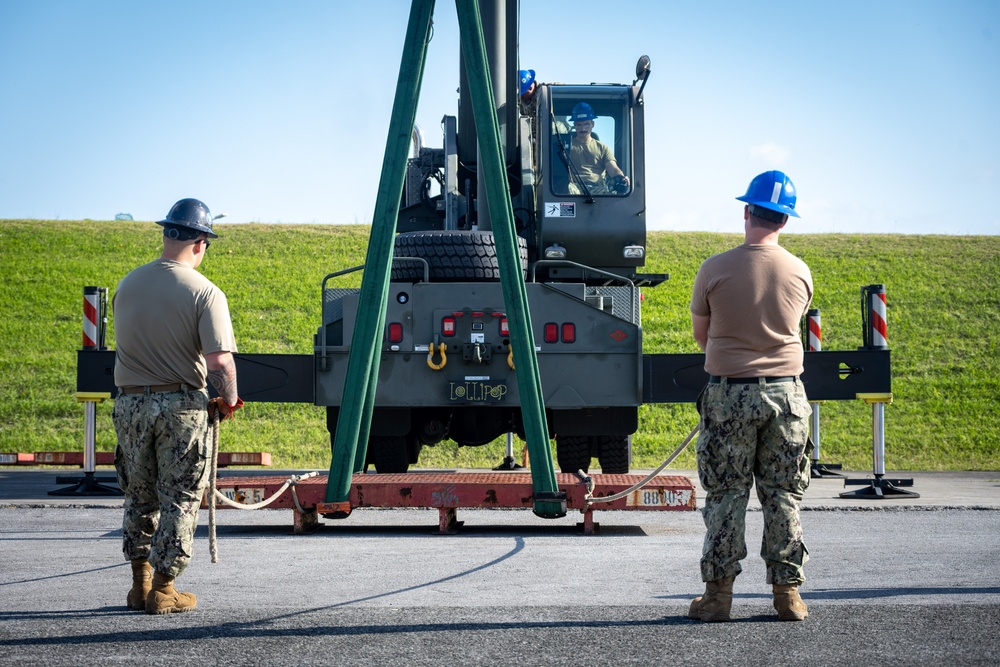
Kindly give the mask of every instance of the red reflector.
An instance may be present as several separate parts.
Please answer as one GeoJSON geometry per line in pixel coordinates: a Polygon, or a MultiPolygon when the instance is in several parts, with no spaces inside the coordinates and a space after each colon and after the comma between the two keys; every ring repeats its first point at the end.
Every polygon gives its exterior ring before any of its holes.
{"type": "Polygon", "coordinates": [[[575,324],[571,323],[564,323],[562,326],[561,338],[563,343],[571,343],[575,342],[575,324]]]}
{"type": "Polygon", "coordinates": [[[400,343],[403,338],[403,327],[401,323],[395,322],[389,323],[388,331],[388,335],[390,343],[400,343]]]}
{"type": "Polygon", "coordinates": [[[446,336],[451,336],[455,335],[456,331],[455,321],[454,317],[444,317],[442,324],[442,334],[446,336]]]}
{"type": "Polygon", "coordinates": [[[617,329],[609,335],[611,338],[617,342],[621,342],[628,337],[628,334],[619,329],[617,329]]]}
{"type": "Polygon", "coordinates": [[[475,318],[482,318],[484,315],[484,313],[480,311],[476,311],[471,313],[471,316],[475,318]]]}
{"type": "Polygon", "coordinates": [[[544,341],[547,343],[553,343],[558,342],[558,325],[555,323],[546,323],[544,326],[544,341]]]}
{"type": "Polygon", "coordinates": [[[502,317],[500,320],[500,336],[509,336],[509,326],[508,321],[506,317],[502,317]]]}

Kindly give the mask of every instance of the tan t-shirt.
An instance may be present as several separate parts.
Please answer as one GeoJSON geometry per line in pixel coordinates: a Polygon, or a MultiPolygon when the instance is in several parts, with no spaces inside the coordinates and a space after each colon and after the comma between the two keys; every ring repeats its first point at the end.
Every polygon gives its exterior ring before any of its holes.
{"type": "Polygon", "coordinates": [[[580,142],[575,139],[571,142],[570,153],[570,159],[577,169],[582,179],[589,187],[603,184],[603,178],[608,162],[616,162],[613,154],[607,145],[595,139],[591,138],[588,142],[580,142]]]}
{"type": "Polygon", "coordinates": [[[236,352],[237,348],[225,294],[195,269],[174,261],[159,259],[131,271],[120,281],[113,298],[113,308],[116,349],[115,384],[119,387],[184,383],[196,388],[205,387],[207,371],[204,355],[216,352],[236,352]]]}
{"type": "Polygon", "coordinates": [[[730,377],[766,377],[799,375],[803,370],[803,348],[800,336],[800,321],[812,299],[813,287],[809,267],[802,261],[778,245],[744,245],[711,257],[702,264],[696,278],[690,307],[692,314],[710,317],[705,368],[709,374],[730,377]]]}

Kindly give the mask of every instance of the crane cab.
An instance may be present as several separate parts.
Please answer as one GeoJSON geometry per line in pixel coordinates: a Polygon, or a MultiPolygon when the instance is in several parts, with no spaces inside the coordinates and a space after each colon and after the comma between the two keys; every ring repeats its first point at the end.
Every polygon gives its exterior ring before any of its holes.
{"type": "Polygon", "coordinates": [[[645,262],[646,229],[643,107],[636,87],[627,85],[541,85],[538,90],[530,123],[534,136],[532,144],[535,173],[534,186],[537,260],[544,260],[539,268],[553,279],[582,278],[587,271],[574,265],[582,265],[630,279],[645,262]],[[587,105],[594,115],[589,136],[582,123],[574,123],[571,112],[581,103],[587,105]],[[613,174],[607,163],[610,158],[621,173],[613,174]],[[555,260],[563,260],[562,266],[555,266],[555,260]]]}

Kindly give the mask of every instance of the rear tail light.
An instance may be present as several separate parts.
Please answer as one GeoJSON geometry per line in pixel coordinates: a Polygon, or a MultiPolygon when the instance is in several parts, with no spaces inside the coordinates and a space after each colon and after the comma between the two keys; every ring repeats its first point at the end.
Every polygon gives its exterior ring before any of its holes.
{"type": "Polygon", "coordinates": [[[388,334],[389,342],[395,344],[400,343],[403,338],[403,327],[401,323],[395,322],[389,323],[388,334]]]}
{"type": "Polygon", "coordinates": [[[454,336],[456,332],[456,322],[454,316],[447,316],[443,318],[442,325],[442,335],[447,336],[454,336]]]}
{"type": "Polygon", "coordinates": [[[543,333],[543,338],[545,343],[555,343],[559,342],[568,343],[574,343],[576,339],[576,332],[575,323],[569,322],[560,324],[552,322],[544,324],[543,333]]]}
{"type": "Polygon", "coordinates": [[[500,320],[500,325],[499,327],[500,335],[505,337],[509,336],[509,326],[508,321],[506,317],[502,317],[500,320]]]}

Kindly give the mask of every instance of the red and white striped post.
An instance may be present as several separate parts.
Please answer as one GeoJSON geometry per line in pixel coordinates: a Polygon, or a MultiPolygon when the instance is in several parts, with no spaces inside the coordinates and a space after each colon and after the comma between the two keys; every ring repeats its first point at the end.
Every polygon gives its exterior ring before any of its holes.
{"type": "MultiPolygon", "coordinates": [[[[107,292],[106,288],[86,285],[83,289],[83,317],[82,350],[87,351],[94,351],[102,349],[105,339],[107,292]]],[[[93,473],[96,469],[95,435],[96,429],[96,403],[101,401],[90,395],[81,398],[78,394],[78,401],[85,403],[85,417],[84,436],[85,440],[84,463],[84,473],[93,473]]]]}
{"type": "MultiPolygon", "coordinates": [[[[842,475],[830,471],[830,469],[838,469],[842,466],[838,464],[831,464],[825,465],[820,463],[821,452],[820,423],[820,401],[810,401],[812,412],[810,424],[811,437],[814,445],[812,456],[811,477],[815,478],[832,477],[842,477],[842,475]]],[[[806,314],[806,352],[820,352],[822,348],[822,337],[820,309],[809,309],[806,314]]]]}
{"type": "MultiPolygon", "coordinates": [[[[885,479],[885,403],[892,403],[892,393],[858,394],[857,397],[872,406],[873,480],[845,480],[845,484],[867,484],[868,488],[857,491],[840,493],[841,497],[882,498],[894,496],[919,497],[919,494],[896,487],[913,485],[912,479],[885,479]]],[[[888,350],[887,336],[886,295],[885,285],[875,284],[861,288],[861,294],[863,325],[864,349],[875,351],[888,350]]]]}
{"type": "MultiPolygon", "coordinates": [[[[49,491],[49,495],[122,495],[120,490],[104,486],[94,475],[96,468],[96,404],[112,397],[106,392],[76,392],[77,401],[84,404],[84,455],[83,462],[84,478],[63,480],[57,477],[57,482],[74,482],[74,486],[49,491]]],[[[92,352],[106,349],[104,344],[107,322],[107,287],[85,286],[83,290],[83,315],[82,352],[92,352]]]]}
{"type": "Polygon", "coordinates": [[[809,309],[807,312],[807,351],[821,351],[822,347],[821,324],[820,309],[809,309]]]}
{"type": "Polygon", "coordinates": [[[867,295],[868,309],[868,329],[866,343],[866,349],[888,349],[887,339],[886,294],[884,285],[872,285],[864,288],[863,293],[867,295]]]}
{"type": "MultiPolygon", "coordinates": [[[[868,310],[868,336],[866,347],[875,350],[888,348],[887,339],[886,294],[884,285],[870,285],[862,292],[867,295],[868,310]]],[[[885,474],[884,457],[884,401],[873,401],[873,472],[877,477],[885,474]]]]}
{"type": "MultiPolygon", "coordinates": [[[[820,309],[809,309],[806,314],[807,328],[807,351],[814,352],[821,351],[822,347],[821,324],[820,309]]],[[[819,416],[820,410],[819,402],[811,401],[812,411],[810,427],[814,446],[812,457],[814,470],[820,459],[820,429],[819,416]]]]}
{"type": "MultiPolygon", "coordinates": [[[[84,286],[83,291],[83,316],[82,349],[86,351],[94,351],[99,350],[103,341],[103,329],[105,322],[104,318],[106,298],[106,289],[94,286],[84,286]]],[[[85,441],[84,460],[84,473],[93,473],[96,469],[95,436],[96,428],[96,400],[88,396],[83,399],[85,410],[84,437],[85,441]]]]}
{"type": "Polygon", "coordinates": [[[99,332],[100,328],[101,302],[101,288],[93,286],[84,286],[83,291],[83,321],[82,344],[83,350],[91,351],[99,349],[100,337],[99,332]]]}

